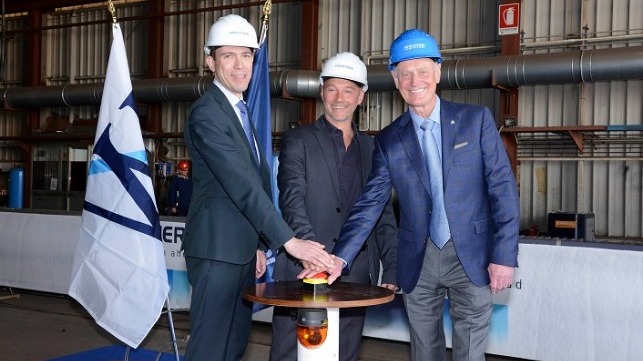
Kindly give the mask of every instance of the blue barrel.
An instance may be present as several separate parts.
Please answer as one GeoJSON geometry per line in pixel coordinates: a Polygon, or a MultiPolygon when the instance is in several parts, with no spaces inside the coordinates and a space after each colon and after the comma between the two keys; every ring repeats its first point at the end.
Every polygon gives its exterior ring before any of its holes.
{"type": "Polygon", "coordinates": [[[11,208],[23,208],[24,186],[24,169],[20,167],[16,167],[11,169],[9,173],[8,207],[11,208]]]}

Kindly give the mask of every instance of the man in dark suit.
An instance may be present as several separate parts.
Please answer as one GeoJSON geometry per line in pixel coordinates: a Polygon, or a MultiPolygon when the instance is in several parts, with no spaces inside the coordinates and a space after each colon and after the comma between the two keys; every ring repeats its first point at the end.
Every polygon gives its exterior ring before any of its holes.
{"type": "Polygon", "coordinates": [[[343,266],[350,269],[364,241],[379,217],[393,189],[397,192],[400,211],[397,276],[398,285],[402,288],[410,325],[410,335],[413,360],[446,360],[446,347],[442,321],[446,295],[450,305],[450,314],[453,324],[453,361],[483,361],[487,342],[493,295],[510,285],[517,262],[519,225],[519,201],[516,182],[495,122],[487,107],[452,103],[441,99],[436,94],[437,84],[440,80],[442,59],[435,40],[421,30],[413,29],[402,33],[391,45],[389,67],[396,86],[410,109],[376,135],[372,170],[363,194],[359,198],[342,230],[333,252],[338,258],[329,278],[331,284],[339,275],[343,266]]]}
{"type": "MultiPolygon", "coordinates": [[[[321,72],[321,96],[325,113],[312,124],[290,130],[284,134],[279,161],[278,184],[280,192],[280,206],[283,217],[295,232],[297,237],[316,240],[324,244],[329,252],[333,247],[343,223],[366,182],[370,170],[373,141],[369,136],[358,132],[353,120],[354,112],[363,99],[367,86],[366,65],[353,53],[340,53],[326,61],[321,72]]],[[[358,252],[350,272],[342,277],[343,281],[361,283],[378,284],[380,273],[380,259],[382,263],[382,286],[395,290],[396,227],[394,214],[389,203],[375,229],[358,252]]],[[[296,309],[275,306],[272,320],[273,333],[270,361],[297,361],[296,309]]],[[[365,307],[340,309],[340,322],[339,361],[356,361],[364,324],[365,307]]],[[[297,259],[282,253],[277,256],[273,277],[278,281],[296,280],[303,267],[297,259]]]]}
{"type": "Polygon", "coordinates": [[[268,168],[264,155],[257,151],[256,142],[242,97],[251,77],[254,52],[258,47],[255,28],[238,15],[228,15],[220,19],[211,26],[205,48],[207,65],[215,77],[214,82],[191,107],[184,131],[185,141],[192,159],[193,193],[191,206],[188,213],[183,247],[192,294],[190,309],[191,334],[185,354],[185,361],[221,360],[238,361],[244,356],[251,327],[252,304],[242,299],[242,289],[254,284],[256,278],[264,273],[266,260],[262,248],[278,249],[282,247],[294,257],[319,266],[332,263],[332,258],[319,243],[298,239],[272,204],[268,168]]]}

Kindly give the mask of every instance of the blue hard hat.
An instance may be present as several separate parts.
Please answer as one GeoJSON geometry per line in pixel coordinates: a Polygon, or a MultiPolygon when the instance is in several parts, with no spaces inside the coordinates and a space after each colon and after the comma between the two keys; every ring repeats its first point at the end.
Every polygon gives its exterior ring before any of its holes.
{"type": "Polygon", "coordinates": [[[435,39],[423,31],[418,29],[411,29],[405,31],[396,38],[391,44],[388,68],[391,72],[399,62],[409,60],[423,58],[431,58],[438,64],[442,62],[442,58],[435,39]]]}

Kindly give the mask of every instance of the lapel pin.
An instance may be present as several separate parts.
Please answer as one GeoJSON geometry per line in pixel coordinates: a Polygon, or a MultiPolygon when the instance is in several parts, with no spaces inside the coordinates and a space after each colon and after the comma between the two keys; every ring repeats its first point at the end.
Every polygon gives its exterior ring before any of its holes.
{"type": "Polygon", "coordinates": [[[450,123],[452,125],[456,124],[455,123],[455,120],[451,120],[450,123]]]}

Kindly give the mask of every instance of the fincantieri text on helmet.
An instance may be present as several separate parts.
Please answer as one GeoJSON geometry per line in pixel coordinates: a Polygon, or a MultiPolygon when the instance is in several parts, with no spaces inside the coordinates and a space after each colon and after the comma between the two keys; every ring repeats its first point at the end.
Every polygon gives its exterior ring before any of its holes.
{"type": "Polygon", "coordinates": [[[247,32],[243,31],[233,30],[234,31],[230,31],[229,34],[241,35],[246,36],[251,36],[251,34],[247,32]]]}
{"type": "Polygon", "coordinates": [[[415,43],[417,44],[412,44],[404,46],[404,50],[419,49],[426,48],[426,44],[420,43],[415,43]]]}

